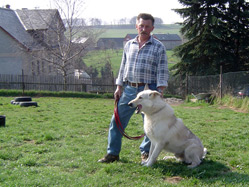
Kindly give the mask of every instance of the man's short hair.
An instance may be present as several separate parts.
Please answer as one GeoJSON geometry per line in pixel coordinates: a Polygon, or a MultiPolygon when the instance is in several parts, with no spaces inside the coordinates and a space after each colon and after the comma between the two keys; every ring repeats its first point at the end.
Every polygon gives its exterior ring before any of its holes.
{"type": "Polygon", "coordinates": [[[141,20],[140,19],[140,18],[144,20],[151,20],[152,22],[153,27],[154,25],[155,20],[154,17],[150,14],[144,13],[140,13],[137,17],[137,21],[141,20]]]}

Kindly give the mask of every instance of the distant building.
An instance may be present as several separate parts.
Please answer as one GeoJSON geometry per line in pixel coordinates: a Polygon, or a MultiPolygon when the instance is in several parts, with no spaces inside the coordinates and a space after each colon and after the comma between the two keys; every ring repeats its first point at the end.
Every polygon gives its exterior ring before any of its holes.
{"type": "MultiPolygon", "coordinates": [[[[0,74],[9,74],[18,75],[22,74],[22,69],[25,75],[50,75],[57,74],[57,68],[53,66],[53,64],[49,63],[41,58],[33,58],[38,56],[42,53],[45,54],[49,59],[49,52],[47,46],[48,44],[51,49],[58,49],[58,37],[59,35],[63,42],[67,40],[64,34],[66,29],[60,16],[58,10],[54,9],[37,9],[31,10],[27,9],[15,10],[10,9],[10,6],[6,6],[6,8],[0,8],[0,74]]],[[[74,41],[74,48],[87,42],[86,38],[82,38],[78,41],[74,41]]]]}
{"type": "Polygon", "coordinates": [[[123,48],[123,44],[124,38],[100,38],[97,42],[97,48],[100,49],[121,49],[123,48]]]}
{"type": "MultiPolygon", "coordinates": [[[[153,34],[153,37],[157,39],[163,43],[167,50],[171,50],[177,46],[181,45],[182,43],[182,41],[179,35],[175,34],[153,34]]],[[[125,46],[126,42],[136,37],[138,35],[136,34],[127,34],[124,39],[124,44],[125,46]]]]}

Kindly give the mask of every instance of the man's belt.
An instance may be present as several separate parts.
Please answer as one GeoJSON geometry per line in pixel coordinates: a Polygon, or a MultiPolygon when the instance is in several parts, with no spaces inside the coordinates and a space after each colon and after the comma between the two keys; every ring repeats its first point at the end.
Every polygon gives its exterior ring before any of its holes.
{"type": "Polygon", "coordinates": [[[146,86],[145,85],[145,83],[132,83],[127,81],[127,85],[134,87],[146,86]]]}

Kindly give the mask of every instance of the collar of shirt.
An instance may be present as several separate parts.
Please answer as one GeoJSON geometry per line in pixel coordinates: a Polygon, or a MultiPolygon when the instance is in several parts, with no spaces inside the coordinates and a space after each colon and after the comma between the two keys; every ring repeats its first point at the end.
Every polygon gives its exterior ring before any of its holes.
{"type": "MultiPolygon", "coordinates": [[[[151,35],[149,39],[149,40],[144,44],[153,43],[153,36],[151,35]]],[[[132,43],[138,43],[136,44],[140,43],[138,41],[138,37],[140,36],[136,36],[133,40],[132,43]]]]}

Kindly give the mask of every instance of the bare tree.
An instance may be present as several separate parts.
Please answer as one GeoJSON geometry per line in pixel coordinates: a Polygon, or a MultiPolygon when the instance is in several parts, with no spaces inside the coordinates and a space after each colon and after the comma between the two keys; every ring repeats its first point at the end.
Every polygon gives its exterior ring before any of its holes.
{"type": "Polygon", "coordinates": [[[39,53],[35,53],[37,58],[38,58],[42,61],[44,61],[53,66],[53,69],[63,76],[64,84],[64,90],[67,90],[67,76],[74,74],[76,69],[80,68],[80,62],[83,55],[87,52],[87,47],[93,46],[96,37],[96,33],[92,32],[85,24],[84,19],[80,19],[80,16],[83,10],[84,6],[84,0],[54,0],[55,6],[57,10],[58,14],[54,17],[54,21],[50,24],[48,31],[44,33],[46,35],[43,40],[40,41],[40,45],[44,48],[39,53]]]}
{"type": "Polygon", "coordinates": [[[137,16],[133,16],[130,20],[130,24],[134,24],[135,25],[136,24],[136,20],[137,16]]]}
{"type": "Polygon", "coordinates": [[[128,19],[127,18],[124,18],[120,19],[118,23],[119,25],[123,25],[128,23],[128,19]]]}
{"type": "Polygon", "coordinates": [[[91,26],[98,26],[102,24],[102,20],[97,18],[91,18],[90,21],[91,26]]]}

